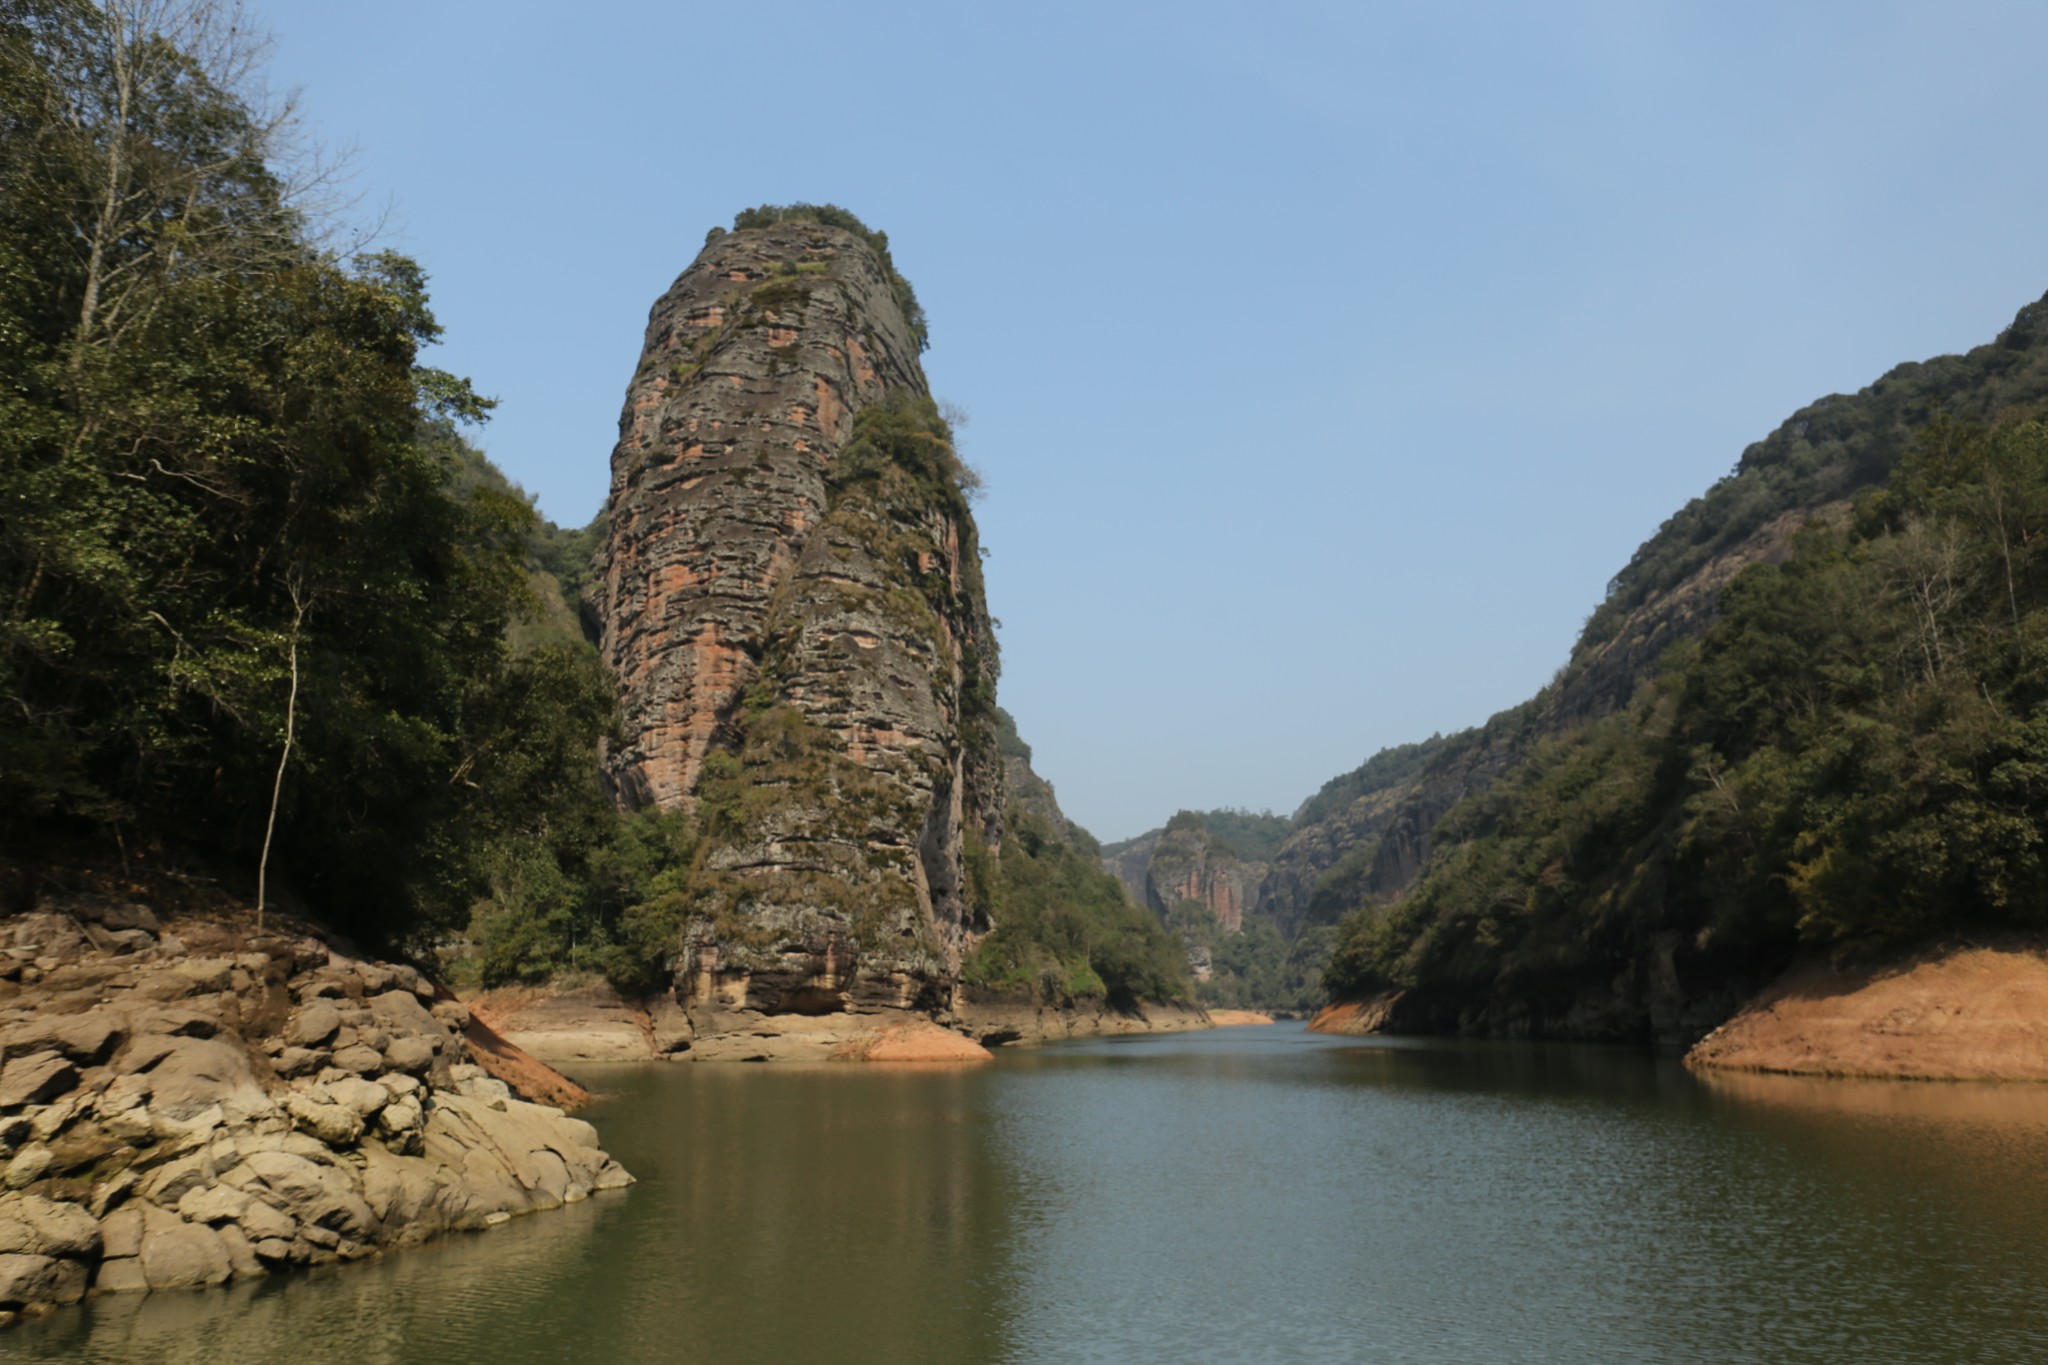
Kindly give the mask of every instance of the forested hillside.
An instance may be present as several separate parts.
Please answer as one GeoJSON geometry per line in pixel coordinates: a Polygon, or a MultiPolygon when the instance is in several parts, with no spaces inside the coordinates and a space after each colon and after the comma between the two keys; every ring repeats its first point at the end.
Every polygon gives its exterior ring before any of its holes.
{"type": "MultiPolygon", "coordinates": [[[[1558,682],[1507,721],[1492,772],[1472,791],[1428,822],[1419,876],[1409,883],[1367,882],[1345,921],[1328,983],[1340,996],[1402,991],[1393,1025],[1608,1037],[1697,1035],[1805,943],[1855,955],[1958,927],[2031,923],[2047,794],[2034,781],[2043,572],[2037,561],[2048,453],[2034,413],[2048,393],[2048,304],[2035,303],[1990,347],[1895,371],[1859,395],[1816,403],[1749,451],[1730,477],[1665,525],[1617,579],[1558,682]]],[[[1448,752],[1406,779],[1415,794],[1459,759],[1448,752]]]]}
{"type": "Polygon", "coordinates": [[[576,827],[587,844],[601,816],[585,773],[611,710],[601,676],[573,644],[508,648],[510,623],[532,611],[532,510],[500,481],[479,478],[457,424],[481,422],[491,405],[465,382],[418,361],[437,333],[421,268],[392,252],[337,257],[287,164],[290,120],[245,95],[254,41],[196,8],[177,32],[138,31],[118,12],[54,1],[9,7],[0,29],[0,526],[0,836],[22,857],[69,838],[141,858],[172,845],[264,874],[356,931],[387,941],[416,941],[460,927],[511,848],[576,827]]]}

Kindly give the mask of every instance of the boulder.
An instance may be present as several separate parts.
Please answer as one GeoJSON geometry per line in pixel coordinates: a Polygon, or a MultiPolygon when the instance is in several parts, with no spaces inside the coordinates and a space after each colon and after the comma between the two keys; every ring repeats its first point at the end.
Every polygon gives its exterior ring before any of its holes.
{"type": "Polygon", "coordinates": [[[232,1099],[253,1114],[272,1107],[256,1080],[247,1049],[224,1040],[181,1036],[140,1038],[120,1060],[129,1070],[149,1073],[153,1109],[161,1116],[177,1120],[193,1118],[209,1107],[232,1099]]]}
{"type": "Polygon", "coordinates": [[[75,1304],[83,1297],[86,1285],[86,1268],[78,1262],[40,1255],[9,1253],[0,1255],[0,1306],[16,1308],[32,1304],[75,1304]]]}
{"type": "Polygon", "coordinates": [[[650,998],[646,1003],[649,1026],[649,1040],[653,1051],[660,1056],[672,1056],[688,1050],[694,1038],[695,1031],[686,1011],[679,1006],[671,993],[665,991],[650,998]]]}
{"type": "Polygon", "coordinates": [[[214,1228],[214,1235],[218,1238],[230,1264],[233,1277],[239,1279],[254,1278],[266,1275],[267,1271],[256,1253],[252,1242],[242,1229],[232,1222],[214,1228]]]}
{"type": "Polygon", "coordinates": [[[325,999],[315,998],[300,1007],[286,1027],[283,1036],[289,1046],[308,1049],[318,1047],[328,1042],[341,1027],[342,1021],[338,1010],[325,999]]]}
{"type": "Polygon", "coordinates": [[[188,1222],[210,1224],[228,1221],[241,1221],[252,1208],[259,1206],[258,1201],[246,1193],[225,1185],[212,1185],[192,1188],[177,1201],[176,1212],[188,1222]]]}
{"type": "Polygon", "coordinates": [[[97,1221],[80,1206],[29,1195],[19,1195],[0,1200],[0,1253],[24,1253],[77,1259],[97,1257],[102,1250],[102,1236],[97,1221]]]}
{"type": "Polygon", "coordinates": [[[424,1114],[418,1102],[410,1096],[400,1096],[387,1105],[378,1117],[379,1128],[388,1133],[400,1133],[420,1128],[424,1121],[424,1114]]]}
{"type": "Polygon", "coordinates": [[[379,1083],[352,1076],[331,1081],[318,1088],[330,1102],[342,1105],[365,1119],[371,1118],[391,1100],[391,1092],[379,1083]]]}
{"type": "Polygon", "coordinates": [[[442,1026],[411,990],[393,990],[375,996],[367,1002],[374,1024],[396,1035],[413,1034],[432,1035],[442,1032],[442,1026]]]}
{"type": "Polygon", "coordinates": [[[295,1127],[330,1146],[351,1148],[360,1140],[364,1126],[362,1116],[344,1105],[320,1101],[307,1094],[293,1093],[285,1098],[285,1108],[295,1127]]]}
{"type": "Polygon", "coordinates": [[[189,1223],[166,1211],[150,1208],[145,1210],[145,1233],[138,1256],[143,1274],[151,1291],[218,1285],[232,1278],[233,1268],[221,1239],[209,1228],[189,1223]]]}
{"type": "Polygon", "coordinates": [[[0,1034],[0,1055],[19,1057],[32,1053],[54,1052],[80,1064],[90,1066],[105,1061],[126,1038],[128,1029],[125,1019],[114,1011],[102,1008],[68,1016],[38,1016],[13,1025],[0,1034]]]}
{"type": "Polygon", "coordinates": [[[252,1152],[244,1163],[277,1198],[278,1205],[304,1225],[328,1227],[357,1239],[368,1238],[378,1223],[367,1203],[357,1194],[348,1179],[330,1167],[323,1167],[298,1155],[281,1152],[252,1152]]]}
{"type": "Polygon", "coordinates": [[[0,1176],[0,1184],[9,1189],[22,1189],[44,1176],[55,1163],[55,1157],[50,1148],[40,1143],[30,1143],[17,1151],[0,1176]]]}
{"type": "Polygon", "coordinates": [[[430,1068],[435,1058],[435,1049],[425,1036],[396,1036],[384,1051],[383,1060],[386,1066],[393,1071],[417,1074],[430,1068]]]}
{"type": "Polygon", "coordinates": [[[102,1260],[93,1279],[93,1288],[100,1293],[147,1293],[149,1288],[139,1259],[129,1258],[102,1260]]]}
{"type": "Polygon", "coordinates": [[[274,1058],[273,1067],[281,1076],[294,1077],[316,1072],[325,1064],[328,1055],[323,1051],[291,1046],[285,1046],[274,1058]]]}
{"type": "Polygon", "coordinates": [[[28,1105],[43,1104],[73,1088],[79,1076],[76,1066],[56,1051],[45,1051],[17,1057],[0,1070],[0,1108],[13,1109],[28,1105]]]}
{"type": "Polygon", "coordinates": [[[141,1206],[131,1204],[107,1215],[100,1225],[103,1253],[109,1260],[139,1255],[143,1235],[143,1218],[141,1206]]]}
{"type": "Polygon", "coordinates": [[[334,1067],[360,1075],[373,1074],[383,1068],[383,1056],[377,1049],[359,1043],[338,1049],[331,1059],[334,1067]]]}

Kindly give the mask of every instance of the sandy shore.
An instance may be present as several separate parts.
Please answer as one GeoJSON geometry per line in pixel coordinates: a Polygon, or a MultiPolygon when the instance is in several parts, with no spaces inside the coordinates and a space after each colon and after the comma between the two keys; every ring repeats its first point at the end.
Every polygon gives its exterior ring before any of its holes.
{"type": "Polygon", "coordinates": [[[1207,1013],[1212,1024],[1217,1027],[1238,1027],[1272,1025],[1275,1021],[1272,1016],[1263,1012],[1248,1010],[1211,1010],[1207,1013]]]}

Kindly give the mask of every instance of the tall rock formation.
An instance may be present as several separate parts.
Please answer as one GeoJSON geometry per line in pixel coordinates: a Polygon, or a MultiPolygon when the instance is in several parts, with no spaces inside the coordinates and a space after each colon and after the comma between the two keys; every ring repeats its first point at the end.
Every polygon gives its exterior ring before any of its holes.
{"type": "Polygon", "coordinates": [[[689,930],[676,991],[702,1030],[737,1027],[749,1015],[949,1005],[962,954],[988,926],[963,892],[963,842],[1000,840],[1002,775],[994,734],[995,649],[961,468],[919,365],[923,321],[880,236],[840,211],[803,209],[744,213],[731,233],[717,233],[652,309],[641,358],[626,392],[595,595],[603,655],[621,684],[624,740],[607,754],[607,774],[622,805],[694,810],[705,835],[686,891],[689,930]]]}

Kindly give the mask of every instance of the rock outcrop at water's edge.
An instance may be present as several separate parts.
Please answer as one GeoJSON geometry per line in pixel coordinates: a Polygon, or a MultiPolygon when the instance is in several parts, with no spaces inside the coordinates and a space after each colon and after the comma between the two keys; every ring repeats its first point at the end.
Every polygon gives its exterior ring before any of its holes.
{"type": "Polygon", "coordinates": [[[102,1292],[143,1292],[221,1284],[293,1267],[354,1260],[454,1230],[480,1228],[632,1183],[587,1123],[518,1096],[492,1069],[572,1099],[580,1090],[472,1024],[467,1010],[408,967],[362,959],[301,923],[275,921],[259,932],[249,916],[190,914],[162,921],[145,904],[99,895],[43,896],[28,912],[0,919],[0,1321],[102,1292]]]}
{"type": "Polygon", "coordinates": [[[959,1025],[980,1043],[990,1047],[1105,1036],[1196,1031],[1215,1027],[1209,1015],[1198,1004],[1171,1002],[1145,1002],[1120,1009],[1104,1001],[1088,1000],[1053,1005],[1024,994],[972,990],[964,992],[958,1014],[959,1025]]]}
{"type": "Polygon", "coordinates": [[[830,1055],[860,1030],[779,1022],[948,1010],[963,956],[989,924],[965,891],[964,846],[1001,844],[1001,770],[994,737],[995,642],[981,587],[979,550],[947,429],[929,400],[917,332],[881,237],[803,219],[717,234],[654,307],[622,418],[595,599],[604,656],[620,681],[625,741],[606,756],[611,783],[622,804],[697,811],[707,833],[691,875],[691,919],[673,984],[699,1058],[725,1051],[713,1039],[801,1036],[830,1055]]]}

